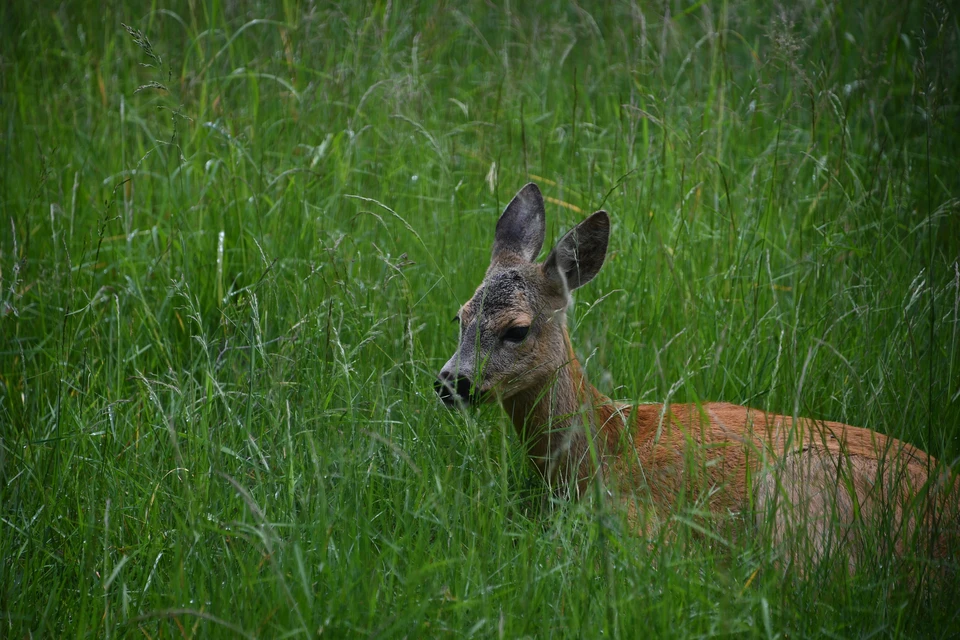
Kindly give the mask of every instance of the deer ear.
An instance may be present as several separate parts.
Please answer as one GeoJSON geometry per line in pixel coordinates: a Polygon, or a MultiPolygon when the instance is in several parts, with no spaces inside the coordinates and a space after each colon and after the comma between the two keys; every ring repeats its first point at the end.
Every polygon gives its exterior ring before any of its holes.
{"type": "Polygon", "coordinates": [[[597,211],[563,236],[549,255],[543,265],[543,271],[549,279],[561,285],[567,290],[573,290],[585,284],[595,277],[600,270],[604,262],[608,244],[610,229],[609,215],[604,211],[597,211]]]}
{"type": "Polygon", "coordinates": [[[507,254],[513,254],[531,263],[539,253],[542,247],[545,233],[545,218],[543,197],[535,183],[529,183],[521,189],[507,206],[498,221],[492,252],[492,261],[502,258],[507,254]]]}

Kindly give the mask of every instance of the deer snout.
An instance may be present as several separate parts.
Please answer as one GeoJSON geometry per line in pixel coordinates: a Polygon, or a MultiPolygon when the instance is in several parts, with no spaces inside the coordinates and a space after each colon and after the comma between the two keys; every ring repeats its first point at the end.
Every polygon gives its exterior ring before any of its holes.
{"type": "Polygon", "coordinates": [[[467,376],[456,376],[448,370],[443,370],[439,374],[435,382],[435,388],[437,393],[440,398],[447,406],[452,407],[460,403],[469,403],[471,399],[472,382],[467,376]]]}

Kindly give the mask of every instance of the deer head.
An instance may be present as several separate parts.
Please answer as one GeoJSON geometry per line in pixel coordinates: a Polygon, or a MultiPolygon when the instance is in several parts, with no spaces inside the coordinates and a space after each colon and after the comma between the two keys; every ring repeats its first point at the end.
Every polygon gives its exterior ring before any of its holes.
{"type": "Polygon", "coordinates": [[[469,301],[455,315],[461,329],[458,349],[442,369],[435,384],[438,395],[448,406],[489,401],[498,397],[503,401],[524,392],[543,388],[572,358],[565,326],[565,314],[570,292],[588,282],[597,275],[604,261],[609,237],[609,219],[606,212],[599,210],[564,235],[542,264],[535,262],[544,241],[545,230],[543,197],[535,183],[524,186],[506,207],[497,224],[490,263],[483,281],[469,301]]]}

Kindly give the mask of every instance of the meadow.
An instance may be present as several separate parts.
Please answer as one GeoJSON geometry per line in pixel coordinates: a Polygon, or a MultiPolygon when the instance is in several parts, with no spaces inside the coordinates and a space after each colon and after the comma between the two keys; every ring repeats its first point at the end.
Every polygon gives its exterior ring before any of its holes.
{"type": "Polygon", "coordinates": [[[960,559],[947,558],[947,579],[932,580],[921,555],[868,564],[852,575],[834,563],[789,567],[758,525],[731,536],[709,523],[696,499],[677,507],[670,536],[640,537],[604,502],[571,503],[548,496],[499,406],[449,412],[433,393],[434,376],[456,347],[455,313],[484,276],[498,214],[519,187],[535,180],[548,200],[546,251],[558,235],[599,207],[614,221],[609,260],[596,280],[576,294],[567,322],[589,379],[605,394],[633,402],[724,401],[873,428],[960,465],[960,22],[950,3],[817,1],[513,2],[43,2],[12,1],[0,9],[0,637],[705,637],[957,637],[960,633],[960,559]]]}

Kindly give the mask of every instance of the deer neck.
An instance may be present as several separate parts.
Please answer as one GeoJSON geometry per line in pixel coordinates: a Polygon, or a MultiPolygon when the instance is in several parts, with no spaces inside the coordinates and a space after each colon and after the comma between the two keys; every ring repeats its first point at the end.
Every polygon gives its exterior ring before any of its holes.
{"type": "Polygon", "coordinates": [[[503,400],[503,407],[510,417],[536,468],[549,483],[561,489],[574,487],[580,496],[597,471],[595,461],[601,461],[608,449],[607,444],[618,437],[623,428],[624,418],[617,406],[588,382],[574,353],[565,325],[562,329],[563,351],[567,356],[553,371],[544,376],[542,383],[503,400]],[[596,446],[594,452],[590,452],[590,437],[596,446]],[[599,432],[604,436],[597,438],[599,432]]]}

